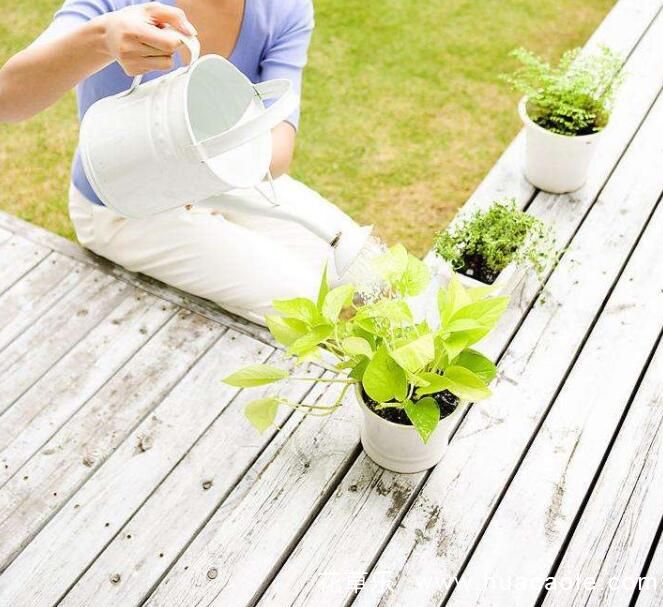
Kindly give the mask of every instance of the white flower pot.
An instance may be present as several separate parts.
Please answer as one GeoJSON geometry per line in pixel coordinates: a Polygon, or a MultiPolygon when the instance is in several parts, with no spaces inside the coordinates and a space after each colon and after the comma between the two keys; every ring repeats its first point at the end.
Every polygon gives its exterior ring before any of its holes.
{"type": "Polygon", "coordinates": [[[532,185],[544,191],[560,194],[574,191],[583,186],[587,178],[588,168],[596,147],[597,142],[603,131],[589,135],[577,136],[570,136],[557,134],[543,128],[530,119],[526,111],[527,98],[523,98],[519,104],[519,113],[526,130],[525,176],[532,185]]]}
{"type": "Polygon", "coordinates": [[[361,432],[361,442],[366,453],[375,463],[384,468],[399,473],[415,473],[431,468],[439,462],[447,448],[451,432],[455,427],[465,403],[461,402],[450,415],[442,419],[428,441],[424,443],[414,427],[395,423],[382,418],[368,408],[363,399],[360,384],[356,389],[356,396],[364,416],[361,432]]]}
{"type": "MultiPolygon", "coordinates": [[[[495,287],[490,296],[509,295],[527,272],[524,268],[518,266],[514,263],[511,263],[502,270],[492,285],[489,285],[460,273],[455,272],[463,286],[467,288],[473,288],[491,286],[495,287]]],[[[436,255],[431,269],[436,279],[439,286],[446,286],[452,278],[454,271],[450,263],[438,255],[436,255]]]]}

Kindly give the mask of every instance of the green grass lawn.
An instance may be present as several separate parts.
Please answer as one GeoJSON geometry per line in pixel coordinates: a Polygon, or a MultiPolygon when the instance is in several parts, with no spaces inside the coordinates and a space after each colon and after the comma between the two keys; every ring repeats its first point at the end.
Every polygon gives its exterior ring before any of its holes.
{"type": "MultiPolygon", "coordinates": [[[[316,28],[305,78],[302,122],[293,174],[335,202],[361,222],[376,224],[379,233],[390,243],[399,241],[421,255],[430,247],[434,233],[445,225],[474,189],[520,127],[515,108],[516,98],[496,76],[515,67],[507,53],[515,46],[525,46],[555,58],[565,49],[584,43],[613,5],[615,0],[393,0],[316,0],[316,28]]],[[[74,234],[66,213],[69,168],[78,130],[72,93],[41,115],[21,125],[0,125],[0,208],[71,238],[74,234]]],[[[27,3],[1,0],[0,63],[32,40],[49,21],[61,0],[31,0],[27,3]]]]}

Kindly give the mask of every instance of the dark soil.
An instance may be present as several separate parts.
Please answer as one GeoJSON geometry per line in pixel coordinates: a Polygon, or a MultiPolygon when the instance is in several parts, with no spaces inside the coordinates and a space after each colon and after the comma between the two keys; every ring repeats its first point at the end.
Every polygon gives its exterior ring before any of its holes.
{"type": "MultiPolygon", "coordinates": [[[[398,424],[411,426],[412,424],[403,408],[390,407],[382,409],[377,409],[377,403],[371,399],[362,390],[364,401],[369,409],[385,420],[398,424]]],[[[435,399],[438,404],[440,411],[440,419],[447,417],[455,410],[459,402],[458,398],[445,389],[444,391],[429,395],[435,399]]]]}
{"type": "Polygon", "coordinates": [[[487,267],[482,256],[480,255],[467,255],[463,260],[463,266],[456,271],[468,277],[488,285],[493,284],[499,275],[499,273],[487,267]]]}

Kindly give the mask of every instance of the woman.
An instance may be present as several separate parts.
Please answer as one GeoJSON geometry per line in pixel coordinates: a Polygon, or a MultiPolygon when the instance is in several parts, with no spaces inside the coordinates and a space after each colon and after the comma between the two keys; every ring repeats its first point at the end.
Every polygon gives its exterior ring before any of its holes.
{"type": "MultiPolygon", "coordinates": [[[[198,34],[203,54],[214,53],[226,57],[253,82],[277,78],[289,78],[299,94],[313,23],[311,0],[172,0],[162,3],[133,0],[67,0],[49,27],[33,44],[10,59],[0,70],[0,121],[20,121],[50,106],[77,84],[79,117],[98,99],[127,89],[134,75],[144,74],[147,81],[182,65],[181,43],[173,28],[187,35],[198,34]]],[[[142,272],[191,293],[212,300],[232,312],[261,324],[273,299],[315,295],[323,266],[330,260],[328,245],[296,224],[279,220],[187,207],[144,219],[126,219],[105,208],[87,181],[78,153],[74,159],[68,209],[79,240],[87,248],[133,271],[142,272]]],[[[286,175],[292,157],[300,109],[273,130],[272,170],[279,199],[290,205],[314,205],[319,216],[341,216],[342,212],[311,190],[286,175]]],[[[235,190],[235,196],[256,195],[235,190]]]]}

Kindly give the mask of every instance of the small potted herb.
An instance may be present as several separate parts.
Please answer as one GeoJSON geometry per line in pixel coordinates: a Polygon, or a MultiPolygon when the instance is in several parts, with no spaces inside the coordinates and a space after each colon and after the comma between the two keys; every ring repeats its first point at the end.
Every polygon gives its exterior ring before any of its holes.
{"type": "Polygon", "coordinates": [[[607,47],[600,47],[597,52],[582,54],[579,48],[565,52],[558,65],[553,66],[534,54],[522,48],[512,52],[522,65],[512,75],[502,77],[524,96],[519,105],[519,112],[526,129],[526,153],[525,176],[536,187],[552,193],[563,193],[577,190],[585,183],[588,169],[597,141],[608,123],[614,98],[621,81],[620,71],[622,64],[622,58],[607,47]]]}
{"type": "MultiPolygon", "coordinates": [[[[299,363],[320,357],[323,348],[335,355],[337,377],[327,380],[344,384],[338,399],[334,403],[310,405],[293,402],[276,394],[253,401],[246,408],[246,416],[261,431],[273,424],[279,406],[287,406],[315,416],[332,414],[341,407],[348,390],[353,390],[364,415],[361,438],[365,451],[379,465],[397,472],[417,472],[434,466],[444,454],[461,402],[482,400],[490,395],[488,385],[497,373],[493,362],[471,347],[493,329],[508,303],[506,297],[486,297],[486,289],[468,290],[456,279],[437,293],[437,314],[440,324],[435,328],[415,319],[407,301],[427,289],[430,277],[425,264],[398,245],[375,261],[375,266],[387,285],[385,296],[369,300],[352,285],[344,285],[330,290],[324,274],[316,301],[302,298],[273,302],[274,307],[280,314],[267,317],[266,322],[272,334],[299,363]]],[[[233,386],[245,388],[281,381],[318,381],[266,365],[252,365],[228,376],[224,381],[233,386]]]]}
{"type": "Polygon", "coordinates": [[[550,230],[541,220],[518,209],[514,200],[495,201],[487,210],[477,210],[448,229],[437,234],[435,245],[435,250],[440,263],[437,268],[438,278],[448,280],[454,272],[458,272],[461,280],[465,286],[472,288],[495,284],[495,292],[506,293],[517,283],[527,269],[532,269],[540,277],[555,255],[554,239],[550,230]]]}

